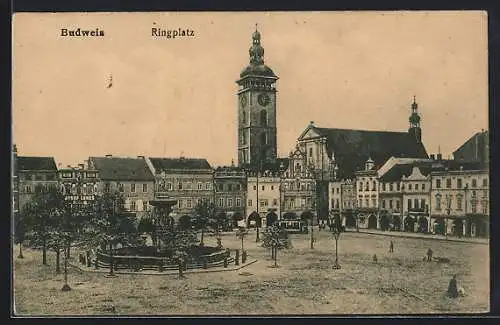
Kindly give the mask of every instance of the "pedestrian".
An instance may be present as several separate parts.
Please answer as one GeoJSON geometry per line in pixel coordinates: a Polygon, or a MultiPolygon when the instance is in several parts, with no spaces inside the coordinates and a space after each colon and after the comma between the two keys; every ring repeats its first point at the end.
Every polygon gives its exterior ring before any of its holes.
{"type": "Polygon", "coordinates": [[[430,262],[432,261],[433,253],[433,251],[430,247],[427,252],[427,261],[430,262]]]}
{"type": "Polygon", "coordinates": [[[453,298],[457,298],[459,294],[458,292],[458,288],[456,276],[458,275],[454,274],[451,280],[450,280],[447,293],[448,297],[453,298]]]}
{"type": "Polygon", "coordinates": [[[394,251],[394,244],[392,240],[391,239],[390,244],[389,253],[393,253],[394,251]]]}

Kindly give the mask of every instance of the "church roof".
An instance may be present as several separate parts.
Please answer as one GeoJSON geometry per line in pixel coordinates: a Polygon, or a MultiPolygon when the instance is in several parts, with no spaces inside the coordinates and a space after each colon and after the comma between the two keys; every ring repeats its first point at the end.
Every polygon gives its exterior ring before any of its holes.
{"type": "Polygon", "coordinates": [[[25,156],[17,156],[17,160],[16,162],[18,171],[19,170],[42,171],[57,171],[57,167],[55,161],[53,157],[47,157],[25,156]]]}
{"type": "Polygon", "coordinates": [[[90,157],[89,159],[92,166],[99,171],[100,179],[105,181],[108,180],[137,181],[154,181],[154,177],[145,160],[141,158],[110,157],[109,157],[90,157]]]}
{"type": "Polygon", "coordinates": [[[211,169],[211,167],[207,160],[202,158],[186,158],[180,157],[182,158],[149,158],[153,166],[157,170],[170,170],[174,169],[178,170],[179,169],[189,170],[198,169],[196,170],[203,169],[211,169]]]}
{"type": "Polygon", "coordinates": [[[362,170],[367,159],[371,158],[374,162],[377,169],[382,165],[391,157],[429,158],[423,144],[416,141],[414,137],[405,132],[381,131],[328,128],[311,127],[320,137],[326,137],[328,154],[331,157],[333,151],[335,160],[339,166],[340,177],[352,178],[356,171],[362,170]]]}

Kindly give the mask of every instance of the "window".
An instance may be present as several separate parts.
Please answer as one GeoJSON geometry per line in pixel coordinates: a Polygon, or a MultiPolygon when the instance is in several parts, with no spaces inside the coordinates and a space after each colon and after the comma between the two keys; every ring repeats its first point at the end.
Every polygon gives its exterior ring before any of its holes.
{"type": "Polygon", "coordinates": [[[183,201],[182,200],[178,200],[178,208],[182,208],[183,207],[183,203],[182,205],[183,201]]]}
{"type": "Polygon", "coordinates": [[[441,180],[440,179],[436,179],[436,188],[441,188],[441,180]]]}
{"type": "Polygon", "coordinates": [[[232,198],[228,198],[227,201],[227,205],[228,207],[232,207],[233,205],[233,203],[232,198]]]}
{"type": "Polygon", "coordinates": [[[421,209],[425,210],[426,206],[426,201],[425,199],[421,199],[420,203],[421,203],[420,205],[421,209]]]}
{"type": "Polygon", "coordinates": [[[168,191],[171,191],[173,188],[172,183],[168,183],[166,184],[167,186],[166,187],[168,191]]]}
{"type": "Polygon", "coordinates": [[[340,199],[336,199],[335,205],[335,209],[336,207],[338,209],[340,205],[339,200],[340,199]]]}
{"type": "Polygon", "coordinates": [[[294,208],[295,207],[295,203],[294,199],[291,199],[290,202],[290,208],[294,208]]]}
{"type": "Polygon", "coordinates": [[[457,196],[457,200],[456,204],[457,206],[457,210],[462,210],[462,198],[461,196],[457,196]]]}
{"type": "Polygon", "coordinates": [[[149,211],[148,204],[148,202],[147,201],[143,201],[143,211],[149,211]]]}
{"type": "Polygon", "coordinates": [[[222,183],[219,183],[217,187],[218,189],[218,191],[223,191],[224,189],[224,187],[222,183]]]}
{"type": "Polygon", "coordinates": [[[369,182],[366,182],[365,185],[365,191],[369,191],[369,182]]]}
{"type": "Polygon", "coordinates": [[[377,206],[376,199],[374,198],[372,198],[372,207],[376,207],[377,206]]]}
{"type": "Polygon", "coordinates": [[[457,188],[460,188],[458,189],[462,188],[462,179],[458,178],[457,181],[457,188]]]}
{"type": "Polygon", "coordinates": [[[471,200],[471,213],[476,213],[477,211],[477,201],[475,200],[471,200]]]}
{"type": "Polygon", "coordinates": [[[374,180],[372,183],[372,191],[375,191],[377,188],[376,183],[374,180]]]}
{"type": "Polygon", "coordinates": [[[248,206],[252,206],[252,201],[250,198],[248,201],[248,206]]]}
{"type": "Polygon", "coordinates": [[[26,193],[32,193],[32,187],[29,185],[28,184],[25,188],[26,193]]]}
{"type": "Polygon", "coordinates": [[[131,201],[130,204],[130,211],[136,211],[136,203],[135,201],[131,201]]]}
{"type": "Polygon", "coordinates": [[[488,185],[488,181],[485,177],[482,182],[482,186],[485,187],[489,186],[488,185]]]}
{"type": "Polygon", "coordinates": [[[192,206],[192,200],[191,199],[187,199],[187,203],[186,201],[187,205],[187,208],[191,208],[192,206]]]}
{"type": "Polygon", "coordinates": [[[360,192],[364,190],[363,189],[362,182],[359,182],[359,184],[358,188],[360,192]]]}
{"type": "Polygon", "coordinates": [[[488,202],[487,200],[483,200],[482,203],[482,212],[483,214],[487,214],[489,213],[488,206],[488,202]]]}
{"type": "Polygon", "coordinates": [[[198,182],[198,187],[197,185],[198,190],[202,190],[203,188],[203,186],[201,182],[198,182]]]}
{"type": "Polygon", "coordinates": [[[386,203],[385,205],[386,201],[387,200],[382,200],[382,209],[385,209],[386,207],[386,203]]]}
{"type": "MultiPolygon", "coordinates": [[[[336,188],[336,193],[339,194],[339,188],[336,188]]],[[[309,185],[309,184],[308,183],[308,185],[309,185]]]]}
{"type": "Polygon", "coordinates": [[[439,196],[436,196],[436,210],[439,211],[441,210],[441,196],[437,195],[439,196]]]}
{"type": "Polygon", "coordinates": [[[369,207],[369,199],[365,199],[366,208],[367,207],[369,207]]]}
{"type": "Polygon", "coordinates": [[[192,186],[191,182],[187,182],[186,184],[186,188],[187,190],[191,190],[191,184],[192,186]]]}
{"type": "Polygon", "coordinates": [[[412,189],[412,184],[410,184],[412,183],[408,184],[408,190],[411,191],[412,189]]]}
{"type": "Polygon", "coordinates": [[[261,187],[262,191],[266,190],[265,189],[265,186],[263,184],[261,187]]]}
{"type": "Polygon", "coordinates": [[[110,185],[109,183],[105,183],[104,190],[105,193],[109,193],[110,191],[110,185]]]}
{"type": "Polygon", "coordinates": [[[260,143],[263,145],[267,145],[268,143],[267,138],[267,134],[264,132],[260,134],[260,143]]]}
{"type": "Polygon", "coordinates": [[[409,198],[407,202],[408,206],[407,209],[410,210],[412,209],[412,200],[410,199],[409,198]]]}
{"type": "Polygon", "coordinates": [[[274,190],[274,186],[272,184],[271,186],[271,190],[274,190]]]}
{"type": "Polygon", "coordinates": [[[246,124],[247,123],[246,120],[246,112],[244,109],[242,112],[242,124],[246,124]]]}
{"type": "Polygon", "coordinates": [[[119,192],[124,192],[124,185],[121,183],[118,184],[119,192]]]}
{"type": "Polygon", "coordinates": [[[210,182],[206,182],[205,187],[206,190],[210,190],[211,188],[211,183],[210,182]]]}
{"type": "Polygon", "coordinates": [[[402,190],[401,189],[400,183],[396,183],[396,190],[398,191],[402,190]]]}
{"type": "Polygon", "coordinates": [[[241,199],[240,198],[236,198],[236,207],[240,207],[241,205],[241,199]]]}
{"type": "Polygon", "coordinates": [[[233,184],[228,184],[227,187],[228,187],[228,191],[232,191],[233,189],[233,184]]]}
{"type": "Polygon", "coordinates": [[[148,190],[148,184],[143,184],[142,189],[143,192],[147,192],[148,190]]]}
{"type": "Polygon", "coordinates": [[[418,199],[414,199],[414,208],[417,209],[419,208],[419,204],[418,199]]]}
{"type": "Polygon", "coordinates": [[[266,110],[261,110],[260,115],[260,125],[263,126],[267,126],[267,114],[266,110]]]}
{"type": "Polygon", "coordinates": [[[273,205],[276,206],[278,205],[278,203],[277,199],[273,199],[273,205]]]}
{"type": "Polygon", "coordinates": [[[389,208],[392,209],[393,209],[393,200],[389,200],[389,208]]]}
{"type": "Polygon", "coordinates": [[[424,192],[425,188],[425,183],[421,184],[422,186],[421,187],[424,192]]]}
{"type": "Polygon", "coordinates": [[[399,212],[400,206],[400,201],[398,200],[396,200],[396,210],[398,210],[399,212]]]}
{"type": "Polygon", "coordinates": [[[219,198],[219,199],[218,203],[219,207],[223,207],[224,205],[224,199],[223,198],[219,198]]]}
{"type": "Polygon", "coordinates": [[[472,179],[471,184],[471,185],[474,189],[477,185],[477,180],[476,179],[472,179]]]}
{"type": "Polygon", "coordinates": [[[418,182],[416,185],[415,183],[415,191],[418,191],[419,187],[419,186],[418,182]]]}
{"type": "Polygon", "coordinates": [[[312,200],[309,196],[309,198],[307,198],[307,206],[310,207],[312,206],[312,200]]]}
{"type": "Polygon", "coordinates": [[[131,183],[130,186],[130,190],[133,194],[135,191],[135,183],[131,183]]]}
{"type": "Polygon", "coordinates": [[[42,181],[43,179],[42,175],[38,174],[35,175],[35,180],[38,181],[42,181]]]}
{"type": "Polygon", "coordinates": [[[182,182],[179,182],[178,185],[178,190],[182,190],[183,189],[183,185],[182,182]]]}
{"type": "Polygon", "coordinates": [[[391,191],[392,192],[394,188],[393,189],[393,185],[391,182],[389,185],[389,191],[391,191]]]}
{"type": "Polygon", "coordinates": [[[446,180],[446,188],[451,188],[451,180],[452,179],[448,178],[446,180]]]}

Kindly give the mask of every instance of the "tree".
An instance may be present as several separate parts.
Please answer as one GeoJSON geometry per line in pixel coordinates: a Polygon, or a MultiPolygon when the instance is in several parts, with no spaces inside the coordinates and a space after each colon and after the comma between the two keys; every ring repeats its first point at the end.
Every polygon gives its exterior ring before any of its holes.
{"type": "Polygon", "coordinates": [[[264,233],[264,238],[262,244],[263,247],[267,248],[271,248],[274,261],[274,267],[277,267],[277,251],[281,249],[288,249],[292,247],[290,238],[287,231],[283,228],[276,224],[270,227],[267,227],[264,233]]]}
{"type": "Polygon", "coordinates": [[[216,214],[214,219],[212,220],[211,221],[211,226],[214,230],[217,238],[218,247],[221,248],[222,246],[221,237],[221,233],[222,229],[227,222],[227,214],[224,212],[220,212],[216,214]]]}
{"type": "Polygon", "coordinates": [[[240,239],[241,241],[241,247],[242,253],[244,250],[244,239],[248,234],[248,230],[243,227],[239,227],[237,231],[236,232],[236,237],[240,239]]]}
{"type": "Polygon", "coordinates": [[[215,217],[215,205],[205,200],[202,200],[196,205],[194,210],[195,214],[192,220],[196,230],[201,230],[201,235],[200,246],[204,246],[204,233],[207,227],[215,217]]]}
{"type": "Polygon", "coordinates": [[[23,257],[24,259],[22,248],[26,236],[27,224],[26,225],[27,219],[23,213],[16,213],[14,219],[14,242],[15,244],[19,244],[19,253],[18,258],[22,259],[23,257]]]}
{"type": "Polygon", "coordinates": [[[138,224],[137,228],[139,233],[141,234],[145,233],[149,235],[151,238],[153,247],[158,245],[156,236],[155,235],[157,228],[156,224],[152,217],[151,212],[149,212],[141,218],[138,224]]]}
{"type": "Polygon", "coordinates": [[[197,243],[197,239],[196,232],[190,229],[183,229],[179,228],[166,228],[159,233],[162,241],[165,245],[165,248],[169,249],[173,253],[172,257],[178,264],[179,278],[183,278],[183,269],[185,268],[189,258],[189,250],[197,243]]]}
{"type": "Polygon", "coordinates": [[[124,245],[134,245],[140,243],[141,239],[135,224],[135,215],[128,213],[124,207],[124,198],[120,193],[116,192],[105,193],[97,197],[94,203],[95,214],[90,221],[86,238],[88,241],[92,242],[93,246],[103,245],[109,249],[110,259],[110,275],[114,275],[113,270],[113,250],[116,244],[120,243],[124,245]]]}
{"type": "Polygon", "coordinates": [[[261,227],[261,223],[262,223],[260,215],[255,211],[254,211],[249,215],[248,220],[248,228],[250,225],[251,221],[253,221],[255,222],[256,232],[256,242],[258,242],[260,241],[259,234],[259,228],[261,227]]]}
{"type": "Polygon", "coordinates": [[[25,224],[29,225],[30,229],[30,234],[29,238],[32,243],[42,248],[42,263],[47,266],[47,261],[46,254],[51,234],[59,227],[61,210],[62,212],[64,209],[64,197],[61,190],[54,186],[46,187],[42,185],[37,185],[35,188],[35,192],[31,201],[27,203],[23,210],[25,220],[25,224]]]}
{"type": "Polygon", "coordinates": [[[184,215],[180,217],[178,221],[178,228],[184,230],[191,230],[192,228],[192,224],[191,217],[187,215],[184,215]]]}

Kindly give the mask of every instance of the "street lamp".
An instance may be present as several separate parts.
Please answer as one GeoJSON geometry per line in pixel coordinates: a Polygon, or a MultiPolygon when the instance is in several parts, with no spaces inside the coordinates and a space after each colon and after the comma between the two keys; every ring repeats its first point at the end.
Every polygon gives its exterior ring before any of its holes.
{"type": "MultiPolygon", "coordinates": [[[[68,251],[69,250],[65,249],[65,252],[64,257],[65,255],[64,262],[64,281],[65,283],[61,289],[61,291],[71,291],[71,288],[68,283],[68,251]]],[[[65,235],[66,245],[69,245],[69,233],[65,232],[64,237],[65,235]]]]}
{"type": "Polygon", "coordinates": [[[339,227],[336,226],[332,228],[333,236],[334,234],[335,244],[335,263],[332,268],[336,270],[340,269],[341,267],[338,261],[338,242],[341,233],[339,227]]]}

